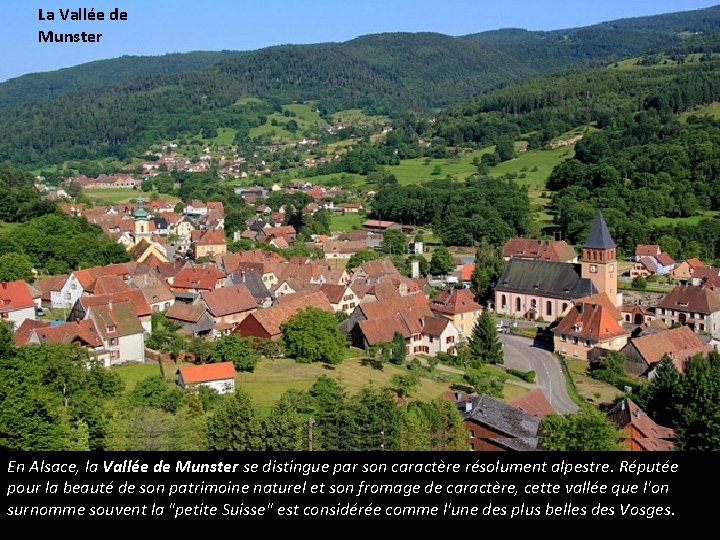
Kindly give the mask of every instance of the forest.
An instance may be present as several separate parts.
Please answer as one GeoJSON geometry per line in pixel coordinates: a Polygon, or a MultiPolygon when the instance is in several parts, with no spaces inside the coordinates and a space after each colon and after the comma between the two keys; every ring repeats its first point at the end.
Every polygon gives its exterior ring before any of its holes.
{"type": "MultiPolygon", "coordinates": [[[[634,55],[671,50],[678,54],[717,50],[718,7],[664,19],[665,15],[649,18],[639,27],[616,28],[605,25],[546,33],[503,30],[460,37],[426,33],[393,33],[365,36],[340,44],[294,45],[272,47],[249,53],[196,54],[188,57],[172,55],[152,60],[127,58],[82,65],[59,73],[29,75],[0,84],[0,161],[9,160],[22,166],[60,163],[68,159],[126,158],[139,155],[150,143],[175,137],[179,133],[195,134],[206,125],[239,128],[256,125],[258,113],[237,105],[240,98],[259,97],[269,103],[317,100],[322,114],[357,106],[370,113],[398,115],[408,111],[425,114],[461,101],[547,73],[576,66],[603,65],[634,55]],[[692,29],[697,34],[681,37],[678,33],[692,29]]],[[[482,112],[503,112],[503,105],[480,100],[482,112]]],[[[451,125],[442,136],[454,139],[451,125]]],[[[481,142],[477,137],[462,135],[463,140],[481,142]]],[[[543,121],[541,114],[533,122],[543,121]]]]}

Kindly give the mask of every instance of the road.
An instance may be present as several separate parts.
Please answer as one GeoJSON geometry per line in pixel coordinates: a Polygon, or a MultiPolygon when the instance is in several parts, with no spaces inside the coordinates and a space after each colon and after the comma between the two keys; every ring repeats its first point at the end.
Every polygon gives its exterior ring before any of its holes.
{"type": "Polygon", "coordinates": [[[505,367],[526,371],[532,370],[536,372],[536,383],[543,391],[546,397],[559,413],[569,413],[576,412],[579,408],[570,398],[567,392],[565,378],[558,360],[554,358],[549,350],[535,345],[532,340],[525,337],[503,334],[499,338],[503,344],[505,367]]]}

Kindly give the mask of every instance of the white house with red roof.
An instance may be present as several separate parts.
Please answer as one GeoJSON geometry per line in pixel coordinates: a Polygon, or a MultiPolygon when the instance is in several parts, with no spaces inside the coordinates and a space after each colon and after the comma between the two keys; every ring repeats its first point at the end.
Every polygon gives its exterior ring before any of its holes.
{"type": "Polygon", "coordinates": [[[177,379],[178,385],[182,387],[191,387],[204,386],[212,389],[221,394],[234,392],[235,388],[235,369],[232,362],[222,362],[210,364],[184,366],[179,369],[177,379]]]}
{"type": "Polygon", "coordinates": [[[13,329],[17,329],[26,319],[35,319],[35,304],[27,284],[21,280],[14,281],[3,281],[0,285],[0,316],[2,320],[10,324],[13,329]]]}

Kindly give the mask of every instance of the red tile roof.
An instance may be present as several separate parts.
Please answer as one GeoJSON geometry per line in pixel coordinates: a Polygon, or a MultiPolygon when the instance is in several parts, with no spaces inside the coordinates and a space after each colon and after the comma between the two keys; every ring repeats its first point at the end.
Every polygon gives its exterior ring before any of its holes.
{"type": "Polygon", "coordinates": [[[339,304],[342,300],[344,296],[348,286],[328,284],[322,284],[319,288],[321,292],[323,292],[331,304],[339,304]]]}
{"type": "Polygon", "coordinates": [[[5,282],[0,283],[0,312],[7,312],[35,306],[35,304],[29,290],[26,282],[20,280],[5,282]]]}
{"type": "Polygon", "coordinates": [[[234,379],[236,374],[234,366],[232,362],[220,362],[218,363],[186,366],[180,367],[179,372],[185,384],[191,384],[228,379],[234,379]]]}
{"type": "Polygon", "coordinates": [[[392,221],[374,220],[367,220],[362,223],[362,227],[369,228],[373,228],[386,229],[390,227],[396,223],[392,221]]]}
{"type": "Polygon", "coordinates": [[[210,291],[202,292],[201,297],[206,304],[211,315],[218,317],[239,313],[257,308],[257,303],[246,286],[242,284],[211,290],[210,291]]]}
{"type": "Polygon", "coordinates": [[[533,415],[539,418],[543,418],[548,415],[553,414],[557,414],[557,412],[552,405],[547,399],[542,389],[537,388],[511,401],[510,404],[520,408],[533,415]]]}
{"type": "Polygon", "coordinates": [[[633,442],[645,451],[665,451],[674,450],[675,446],[673,441],[675,434],[673,429],[661,426],[653,420],[637,405],[631,400],[626,398],[614,406],[608,413],[608,418],[612,421],[629,436],[625,443],[632,446],[633,442]]]}
{"type": "Polygon", "coordinates": [[[30,339],[34,334],[41,343],[59,343],[66,344],[75,342],[79,342],[94,347],[98,347],[102,346],[102,341],[96,329],[94,322],[88,318],[84,320],[75,322],[69,322],[54,326],[48,326],[41,328],[33,328],[30,332],[30,339]]]}
{"type": "Polygon", "coordinates": [[[137,289],[128,289],[128,290],[116,293],[81,297],[78,301],[86,310],[91,307],[114,304],[122,302],[130,302],[133,306],[137,317],[152,316],[152,309],[141,290],[137,289]]]}
{"type": "Polygon", "coordinates": [[[687,262],[690,267],[694,269],[704,267],[705,265],[703,262],[696,258],[691,258],[684,261],[687,262]]]}
{"type": "Polygon", "coordinates": [[[131,288],[125,281],[122,276],[116,275],[109,275],[105,276],[98,276],[88,287],[84,287],[84,290],[94,295],[111,294],[131,290],[131,288]]]}
{"type": "Polygon", "coordinates": [[[450,289],[442,291],[431,303],[430,308],[435,312],[450,315],[473,312],[482,310],[482,306],[475,302],[473,293],[468,289],[450,289]]]}
{"type": "Polygon", "coordinates": [[[240,324],[237,330],[243,335],[247,335],[242,331],[250,325],[253,319],[272,337],[281,335],[281,325],[292,317],[299,311],[307,307],[313,307],[324,310],[329,313],[334,313],[333,309],[326,297],[322,292],[317,291],[313,293],[300,295],[289,295],[283,299],[283,303],[275,305],[266,309],[262,309],[250,314],[240,324]]]}
{"type": "Polygon", "coordinates": [[[472,275],[476,267],[475,263],[466,263],[462,265],[461,276],[461,280],[467,282],[471,281],[472,275]]]}
{"type": "Polygon", "coordinates": [[[20,326],[15,332],[13,338],[15,344],[19,346],[27,344],[33,329],[44,328],[50,326],[50,322],[31,319],[25,319],[20,326]]]}
{"type": "Polygon", "coordinates": [[[208,267],[198,266],[192,267],[184,268],[174,276],[173,287],[187,289],[198,289],[211,290],[216,288],[217,282],[226,276],[213,266],[208,267]]]}
{"type": "Polygon", "coordinates": [[[143,334],[144,330],[138,317],[136,314],[135,307],[131,301],[123,301],[110,304],[94,306],[89,307],[88,311],[87,318],[94,321],[98,333],[107,339],[109,338],[127,336],[135,334],[143,334]]]}
{"type": "Polygon", "coordinates": [[[172,319],[179,320],[184,322],[197,323],[207,311],[204,305],[194,304],[186,304],[182,302],[176,302],[167,310],[166,314],[167,318],[172,319]]]}
{"type": "Polygon", "coordinates": [[[35,281],[34,285],[41,290],[41,299],[46,302],[51,302],[51,292],[60,292],[67,280],[68,275],[62,275],[52,276],[35,281]]]}
{"type": "Polygon", "coordinates": [[[630,334],[618,322],[618,317],[599,303],[580,303],[575,305],[553,330],[553,334],[564,334],[595,342],[600,342],[630,334]]]}
{"type": "Polygon", "coordinates": [[[620,322],[623,318],[622,314],[613,301],[606,293],[598,293],[593,295],[579,299],[574,302],[576,304],[582,303],[593,304],[599,304],[605,309],[610,316],[620,322]]]}
{"type": "Polygon", "coordinates": [[[360,267],[362,272],[369,277],[378,277],[384,275],[400,275],[399,272],[388,257],[379,259],[363,263],[360,267]]]}
{"type": "Polygon", "coordinates": [[[658,302],[657,307],[671,309],[683,312],[692,312],[704,314],[708,314],[720,311],[720,292],[705,288],[692,286],[676,286],[674,289],[658,302]]]}
{"type": "Polygon", "coordinates": [[[422,318],[422,334],[437,337],[443,333],[451,322],[449,319],[442,317],[426,317],[428,316],[422,318]]]}
{"type": "Polygon", "coordinates": [[[635,249],[635,257],[655,257],[659,255],[662,251],[659,245],[646,245],[638,244],[635,249]]]}
{"type": "Polygon", "coordinates": [[[651,366],[661,361],[665,355],[670,357],[679,372],[684,372],[686,361],[690,358],[698,354],[706,355],[712,350],[711,346],[705,343],[687,325],[682,327],[638,336],[631,339],[628,345],[635,347],[645,361],[651,366]]]}
{"type": "MultiPolygon", "coordinates": [[[[213,230],[209,230],[201,233],[199,239],[195,240],[195,243],[199,245],[226,245],[225,231],[221,229],[215,229],[213,230]]],[[[193,231],[193,233],[197,232],[201,231],[193,231]]]]}
{"type": "Polygon", "coordinates": [[[668,253],[664,252],[661,253],[655,257],[658,262],[664,266],[670,266],[675,264],[675,261],[670,257],[668,253]]]}
{"type": "Polygon", "coordinates": [[[559,262],[568,262],[573,260],[577,255],[575,249],[564,241],[556,241],[516,238],[508,240],[503,248],[503,258],[521,258],[543,260],[559,262]]]}

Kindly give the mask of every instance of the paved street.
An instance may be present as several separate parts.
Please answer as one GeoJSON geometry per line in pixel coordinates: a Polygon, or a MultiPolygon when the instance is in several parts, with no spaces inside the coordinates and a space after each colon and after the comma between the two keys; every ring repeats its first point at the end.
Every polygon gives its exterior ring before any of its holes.
{"type": "Polygon", "coordinates": [[[533,344],[533,340],[518,336],[504,334],[499,336],[503,346],[505,367],[526,371],[532,370],[536,372],[536,384],[541,388],[552,405],[560,413],[570,413],[578,411],[578,406],[568,397],[564,376],[559,362],[554,358],[549,350],[538,347],[533,344]]]}

